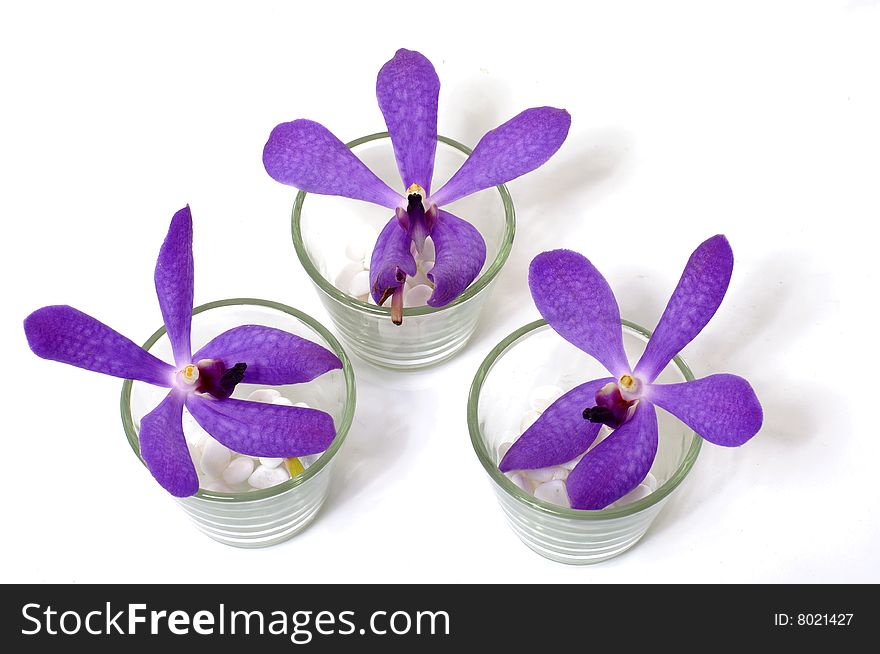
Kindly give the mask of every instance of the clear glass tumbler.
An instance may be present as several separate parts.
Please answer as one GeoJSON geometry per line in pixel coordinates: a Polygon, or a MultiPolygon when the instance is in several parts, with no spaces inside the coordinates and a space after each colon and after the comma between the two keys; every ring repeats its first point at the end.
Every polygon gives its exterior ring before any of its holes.
{"type": "MultiPolygon", "coordinates": [[[[486,262],[478,278],[452,303],[439,309],[428,306],[405,308],[402,326],[391,323],[390,309],[358,300],[334,285],[336,276],[349,260],[346,256],[348,235],[367,229],[377,234],[393,215],[388,209],[346,198],[298,193],[293,207],[292,236],[298,258],[313,282],[346,348],[372,364],[393,369],[415,369],[434,365],[449,358],[464,346],[474,330],[482,308],[488,298],[495,279],[506,261],[511,249],[515,231],[514,207],[507,188],[502,185],[464,198],[444,208],[474,225],[484,237],[487,249],[486,262]]],[[[386,131],[357,139],[347,144],[376,174],[393,188],[401,187],[392,146],[386,131]]],[[[468,147],[440,135],[438,139],[433,188],[439,188],[457,170],[471,152],[468,147]]]]}
{"type": "MultiPolygon", "coordinates": [[[[356,398],[354,373],[346,354],[336,339],[314,319],[288,306],[260,299],[228,299],[199,306],[193,311],[192,342],[194,351],[219,334],[235,326],[254,324],[279,328],[323,345],[335,353],[343,363],[343,369],[331,371],[308,383],[274,387],[293,402],[306,401],[311,407],[325,411],[333,417],[337,433],[330,447],[302,473],[276,486],[247,492],[227,493],[201,489],[193,496],[177,500],[202,532],[224,544],[245,548],[265,547],[291,538],[311,522],[326,498],[335,455],[340,449],[352,424],[356,398]]],[[[138,434],[141,419],[161,401],[167,390],[141,382],[126,380],[122,387],[121,406],[122,420],[127,438],[136,455],[140,458],[138,434]]],[[[164,360],[172,360],[170,345],[163,326],[144,344],[144,348],[164,360]]],[[[238,384],[233,397],[244,399],[259,386],[238,384]]]]}
{"type": "MultiPolygon", "coordinates": [[[[478,370],[470,391],[467,416],[471,441],[478,458],[488,474],[500,504],[512,529],[527,546],[548,559],[569,564],[592,564],[617,556],[634,545],[644,534],[676,488],[691,470],[700,450],[702,439],[673,416],[658,408],[659,432],[658,452],[651,472],[657,480],[657,490],[628,505],[595,511],[570,509],[540,500],[521,489],[498,470],[498,448],[502,443],[515,441],[520,433],[520,418],[529,407],[528,397],[531,390],[541,385],[555,385],[566,391],[579,384],[608,374],[596,360],[563,339],[541,319],[519,329],[500,342],[488,355],[478,370]]],[[[651,332],[624,320],[624,344],[630,361],[636,361],[644,349],[651,332]]],[[[692,373],[680,357],[676,357],[658,379],[662,384],[694,379],[692,373]]]]}

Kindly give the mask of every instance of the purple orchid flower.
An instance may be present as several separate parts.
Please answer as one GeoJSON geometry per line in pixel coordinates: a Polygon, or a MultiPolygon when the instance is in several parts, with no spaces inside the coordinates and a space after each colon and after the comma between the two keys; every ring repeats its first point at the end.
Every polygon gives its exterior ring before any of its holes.
{"type": "Polygon", "coordinates": [[[117,377],[141,381],[171,389],[165,399],[142,420],[139,437],[141,455],[152,475],[172,496],[185,497],[198,492],[199,480],[188,450],[182,426],[182,413],[184,405],[206,431],[231,450],[254,457],[296,457],[325,451],[336,435],[332,416],[315,409],[243,401],[230,397],[238,383],[281,385],[306,382],[343,365],[339,358],[322,346],[279,329],[256,325],[244,325],[225,331],[192,355],[191,328],[194,288],[191,211],[188,206],[175,214],[155,267],[155,285],[164,322],[173,352],[174,366],[161,361],[130,340],[95,319],[71,307],[62,305],[40,308],[25,319],[24,327],[30,348],[38,356],[117,377]]]}
{"type": "Polygon", "coordinates": [[[501,471],[539,468],[565,463],[586,452],[566,481],[572,508],[602,509],[634,489],[648,474],[657,451],[658,431],[655,404],[679,418],[704,439],[720,446],[740,446],[760,430],[764,412],[747,380],[725,373],[683,383],[661,384],[652,383],[677,353],[701,331],[718,309],[729,285],[734,257],[726,237],[717,234],[695,249],[638,364],[632,370],[624,352],[619,308],[608,283],[586,257],[566,249],[541,253],[532,261],[529,274],[530,290],[539,312],[558,334],[599,361],[613,375],[581,384],[562,396],[513,444],[498,466],[501,471]],[[603,423],[614,431],[590,451],[603,423]]]}
{"type": "Polygon", "coordinates": [[[394,210],[394,215],[379,235],[372,254],[370,269],[371,295],[379,306],[392,297],[392,320],[401,325],[405,279],[416,275],[417,267],[410,244],[420,253],[428,235],[432,238],[436,253],[434,268],[427,274],[435,289],[426,304],[433,307],[445,306],[459,296],[481,271],[487,253],[481,234],[468,222],[440,208],[473,193],[508,182],[543,165],[562,145],[570,128],[570,116],[565,110],[546,107],[528,109],[485,135],[453,177],[432,196],[431,189],[437,138],[439,79],[431,62],[419,52],[401,49],[380,70],[377,80],[377,97],[392,142],[405,194],[396,193],[377,177],[331,132],[316,122],[302,119],[280,124],[272,132],[262,154],[264,165],[271,178],[310,193],[342,196],[374,203],[394,210]]]}

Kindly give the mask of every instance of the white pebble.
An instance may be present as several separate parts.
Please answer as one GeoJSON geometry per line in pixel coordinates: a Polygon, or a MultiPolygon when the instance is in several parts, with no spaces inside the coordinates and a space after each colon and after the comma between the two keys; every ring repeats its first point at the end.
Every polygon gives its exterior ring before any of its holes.
{"type": "Polygon", "coordinates": [[[207,480],[205,483],[201,484],[201,489],[216,492],[222,492],[226,493],[233,492],[231,488],[221,481],[215,480],[207,480]]]}
{"type": "Polygon", "coordinates": [[[193,445],[201,450],[204,446],[210,436],[205,430],[198,426],[198,429],[191,432],[191,436],[192,440],[190,441],[193,445]]]}
{"type": "Polygon", "coordinates": [[[353,278],[359,273],[364,271],[363,265],[359,263],[350,263],[343,267],[343,268],[337,276],[335,282],[335,286],[339,289],[345,292],[348,292],[351,286],[353,278]]]}
{"type": "Polygon", "coordinates": [[[657,489],[659,484],[657,480],[653,474],[649,472],[641,483],[647,487],[653,492],[657,489]]]}
{"type": "Polygon", "coordinates": [[[583,455],[579,455],[579,456],[575,458],[570,461],[560,464],[560,466],[570,471],[574,469],[583,457],[583,455]]]}
{"type": "Polygon", "coordinates": [[[183,411],[183,417],[182,424],[187,443],[200,448],[203,447],[205,441],[209,436],[207,433],[188,411],[183,411]]]}
{"type": "Polygon", "coordinates": [[[246,399],[250,401],[266,403],[270,403],[281,395],[280,392],[274,389],[259,389],[252,392],[246,399]]]}
{"type": "Polygon", "coordinates": [[[415,275],[407,278],[407,284],[410,286],[414,286],[422,284],[432,285],[432,281],[426,276],[432,271],[435,264],[435,261],[423,261],[419,260],[417,263],[417,270],[415,275]]]}
{"type": "Polygon", "coordinates": [[[423,260],[429,260],[433,262],[435,259],[435,247],[432,239],[429,237],[426,239],[422,249],[422,251],[419,255],[419,258],[423,260]]]}
{"type": "Polygon", "coordinates": [[[279,466],[284,460],[283,458],[275,458],[259,457],[260,464],[267,467],[271,468],[275,468],[279,466]]]}
{"type": "Polygon", "coordinates": [[[242,456],[232,460],[222,474],[222,478],[227,484],[236,485],[245,482],[252,473],[254,469],[254,461],[250,457],[242,456]]]}
{"type": "Polygon", "coordinates": [[[595,440],[588,449],[588,452],[594,448],[609,437],[613,431],[609,428],[603,424],[595,440]]]}
{"type": "Polygon", "coordinates": [[[529,401],[533,409],[539,413],[546,411],[563,393],[562,389],[554,385],[542,385],[532,390],[529,397],[529,401]]]}
{"type": "Polygon", "coordinates": [[[348,259],[354,262],[363,263],[367,248],[364,242],[358,239],[352,239],[346,244],[345,254],[348,259]]]}
{"type": "Polygon", "coordinates": [[[288,472],[285,467],[270,467],[260,464],[248,479],[248,483],[251,487],[259,489],[265,489],[280,484],[290,478],[288,472]]]}
{"type": "Polygon", "coordinates": [[[355,297],[366,296],[370,291],[370,274],[368,270],[363,270],[357,273],[352,278],[349,287],[349,294],[355,297]]]}
{"type": "Polygon", "coordinates": [[[305,469],[309,468],[312,465],[320,458],[321,454],[316,454],[308,455],[297,457],[305,469]]]}
{"type": "Polygon", "coordinates": [[[580,375],[581,373],[576,370],[563,373],[558,376],[556,380],[555,385],[562,388],[572,388],[577,385],[583,383],[583,379],[580,375]]]}
{"type": "Polygon", "coordinates": [[[557,466],[554,468],[553,479],[560,480],[566,480],[570,473],[569,469],[562,466],[557,466]]]}
{"type": "Polygon", "coordinates": [[[310,405],[305,402],[298,402],[294,404],[293,405],[293,406],[301,408],[311,408],[310,405]]]}
{"type": "Polygon", "coordinates": [[[345,252],[347,257],[353,261],[362,262],[364,268],[369,266],[373,249],[378,236],[378,232],[372,228],[366,225],[361,225],[353,231],[347,244],[345,252]]]}
{"type": "Polygon", "coordinates": [[[541,484],[535,489],[534,496],[538,499],[561,506],[570,507],[570,503],[565,484],[562,480],[554,480],[541,484]]]}
{"type": "Polygon", "coordinates": [[[271,403],[277,405],[294,406],[291,400],[284,396],[280,396],[274,399],[273,399],[271,403]]]}
{"type": "Polygon", "coordinates": [[[531,493],[531,485],[525,477],[519,473],[514,472],[510,473],[507,473],[507,477],[517,486],[521,489],[526,492],[531,493]]]}
{"type": "Polygon", "coordinates": [[[200,447],[196,444],[192,443],[188,441],[187,445],[189,452],[191,458],[194,463],[199,463],[201,459],[202,455],[202,451],[200,447]]]}
{"type": "Polygon", "coordinates": [[[408,277],[407,276],[406,285],[411,288],[421,285],[427,285],[433,289],[433,283],[427,276],[434,266],[434,261],[425,261],[417,260],[417,266],[416,275],[408,277]]]}
{"type": "Polygon", "coordinates": [[[569,473],[569,469],[559,466],[552,466],[543,468],[531,469],[523,471],[530,479],[537,483],[543,483],[555,480],[562,480],[566,479],[569,473]]]}
{"type": "Polygon", "coordinates": [[[497,447],[498,460],[499,464],[501,460],[502,460],[513,444],[512,442],[503,442],[497,447]]]}
{"type": "Polygon", "coordinates": [[[200,467],[205,474],[211,477],[220,477],[228,465],[231,457],[229,448],[212,438],[208,438],[204,445],[200,462],[200,467]]]}
{"type": "Polygon", "coordinates": [[[424,284],[419,284],[411,288],[405,293],[404,300],[404,307],[416,307],[425,306],[433,292],[432,288],[424,284]]]}
{"type": "Polygon", "coordinates": [[[524,414],[521,420],[520,429],[523,433],[539,418],[541,414],[534,410],[530,410],[524,414]]]}
{"type": "Polygon", "coordinates": [[[636,488],[631,491],[626,495],[619,499],[614,504],[617,506],[624,506],[635,502],[646,497],[652,493],[652,490],[647,486],[643,484],[639,484],[636,488]]]}

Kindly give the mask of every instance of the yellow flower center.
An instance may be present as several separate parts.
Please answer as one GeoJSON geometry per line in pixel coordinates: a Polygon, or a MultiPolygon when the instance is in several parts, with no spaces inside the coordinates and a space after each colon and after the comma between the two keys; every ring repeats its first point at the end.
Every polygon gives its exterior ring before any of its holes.
{"type": "Polygon", "coordinates": [[[199,370],[197,365],[193,364],[189,364],[179,371],[181,378],[186,384],[193,385],[199,380],[199,370]]]}
{"type": "Polygon", "coordinates": [[[641,384],[638,379],[629,374],[625,374],[620,377],[618,381],[618,387],[622,397],[626,402],[631,402],[639,398],[641,390],[641,384]]]}
{"type": "Polygon", "coordinates": [[[408,188],[406,192],[406,195],[416,194],[420,195],[422,199],[425,199],[425,190],[421,186],[416,183],[412,183],[408,188]]]}

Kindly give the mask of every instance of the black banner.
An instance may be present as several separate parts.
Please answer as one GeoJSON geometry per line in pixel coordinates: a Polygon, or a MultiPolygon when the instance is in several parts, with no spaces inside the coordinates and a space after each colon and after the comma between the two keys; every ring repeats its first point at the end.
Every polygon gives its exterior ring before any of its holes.
{"type": "Polygon", "coordinates": [[[841,646],[854,644],[880,632],[876,586],[747,586],[461,585],[201,585],[179,586],[155,585],[6,585],[0,607],[3,646],[16,645],[15,653],[35,645],[42,651],[65,651],[70,647],[88,647],[91,652],[118,652],[120,646],[135,641],[173,651],[205,646],[217,652],[242,652],[244,647],[258,647],[257,651],[336,651],[366,647],[392,651],[449,651],[452,646],[469,643],[536,653],[574,647],[587,651],[594,646],[630,648],[637,645],[689,650],[741,644],[748,647],[799,644],[841,646]]]}

